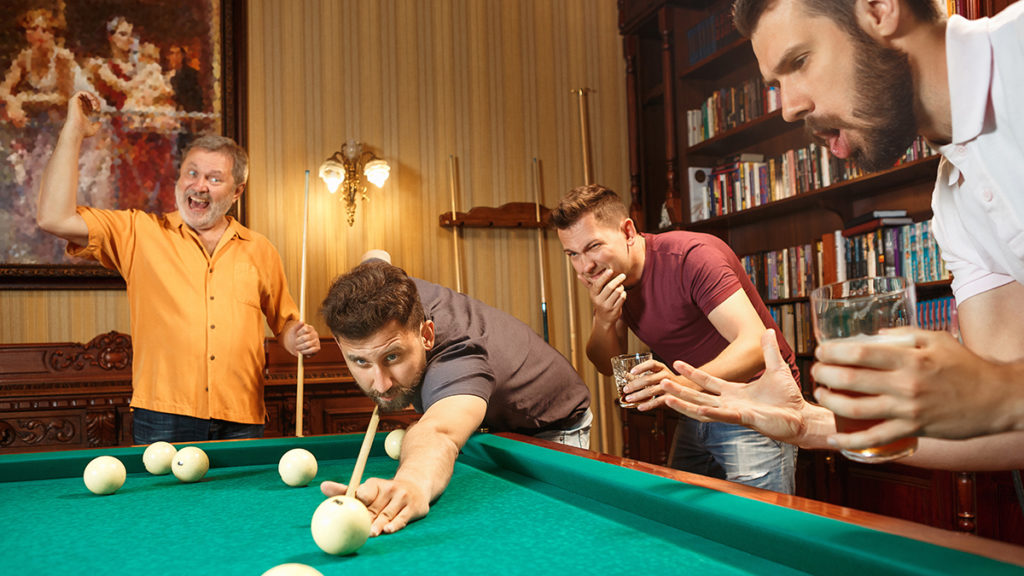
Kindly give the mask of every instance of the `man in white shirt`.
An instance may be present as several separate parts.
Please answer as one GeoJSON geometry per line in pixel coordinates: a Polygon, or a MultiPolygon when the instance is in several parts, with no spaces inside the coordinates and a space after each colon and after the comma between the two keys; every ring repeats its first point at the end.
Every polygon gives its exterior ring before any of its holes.
{"type": "MultiPolygon", "coordinates": [[[[821,385],[815,396],[824,408],[804,402],[794,381],[780,369],[773,338],[763,338],[767,367],[764,378],[749,384],[733,384],[692,372],[703,393],[663,381],[661,388],[636,391],[644,410],[664,404],[694,418],[741,423],[774,438],[809,448],[865,448],[910,435],[929,436],[907,463],[931,467],[984,470],[1024,468],[1024,266],[1024,114],[1016,113],[1024,87],[1024,2],[1011,5],[995,18],[976,21],[944,17],[944,7],[931,0],[737,0],[734,9],[738,30],[749,37],[766,82],[780,87],[784,119],[800,121],[838,157],[855,157],[868,168],[889,167],[917,134],[924,136],[943,156],[933,199],[934,231],[953,277],[964,347],[948,334],[908,329],[915,342],[914,350],[878,344],[825,343],[818,347],[812,375],[821,385]],[[833,413],[848,417],[886,421],[864,432],[836,435],[833,413]],[[842,391],[868,395],[853,398],[842,391]]],[[[677,365],[684,376],[693,369],[677,365]]]]}

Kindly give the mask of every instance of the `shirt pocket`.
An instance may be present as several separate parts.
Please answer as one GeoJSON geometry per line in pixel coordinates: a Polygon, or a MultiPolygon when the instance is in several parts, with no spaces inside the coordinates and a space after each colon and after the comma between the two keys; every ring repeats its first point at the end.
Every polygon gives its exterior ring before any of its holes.
{"type": "Polygon", "coordinates": [[[244,304],[258,308],[260,307],[260,295],[259,276],[255,267],[250,263],[236,263],[234,269],[233,293],[236,300],[244,304]]]}

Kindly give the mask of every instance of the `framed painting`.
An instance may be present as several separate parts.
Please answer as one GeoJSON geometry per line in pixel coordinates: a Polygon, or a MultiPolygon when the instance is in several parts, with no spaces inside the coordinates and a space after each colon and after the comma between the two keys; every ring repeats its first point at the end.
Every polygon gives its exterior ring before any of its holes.
{"type": "Polygon", "coordinates": [[[83,289],[124,287],[117,273],[65,254],[66,242],[41,231],[35,224],[38,183],[64,123],[69,97],[78,90],[88,90],[100,97],[99,134],[85,140],[80,151],[78,204],[101,208],[135,209],[159,213],[175,210],[174,188],[181,151],[197,134],[213,132],[233,137],[245,147],[242,93],[245,86],[245,0],[5,0],[0,17],[0,289],[83,289]]]}

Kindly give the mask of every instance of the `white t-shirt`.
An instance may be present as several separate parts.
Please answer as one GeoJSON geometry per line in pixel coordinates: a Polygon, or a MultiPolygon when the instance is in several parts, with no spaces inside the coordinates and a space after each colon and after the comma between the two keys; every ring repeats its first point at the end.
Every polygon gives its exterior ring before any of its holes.
{"type": "Polygon", "coordinates": [[[950,17],[946,32],[946,48],[952,118],[952,142],[939,148],[942,157],[932,200],[934,234],[948,268],[953,274],[953,291],[958,302],[1014,281],[1024,284],[1024,2],[1016,2],[995,17],[971,21],[958,16],[950,17]]]}

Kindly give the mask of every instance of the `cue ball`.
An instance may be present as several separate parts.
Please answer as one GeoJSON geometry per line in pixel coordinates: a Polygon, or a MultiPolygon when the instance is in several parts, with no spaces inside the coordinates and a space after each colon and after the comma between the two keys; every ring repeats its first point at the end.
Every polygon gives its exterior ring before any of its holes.
{"type": "Polygon", "coordinates": [[[384,445],[386,453],[393,459],[398,460],[401,452],[401,447],[406,431],[403,429],[397,429],[392,431],[386,436],[384,445]]]}
{"type": "Polygon", "coordinates": [[[172,462],[176,454],[177,450],[174,446],[167,442],[159,441],[149,445],[144,452],[143,457],[143,462],[146,469],[149,473],[156,475],[164,475],[170,473],[172,462]]]}
{"type": "Polygon", "coordinates": [[[176,455],[173,459],[172,472],[180,481],[188,483],[195,482],[203,478],[209,469],[209,459],[205,452],[199,448],[194,446],[187,446],[177,451],[176,455]]]}
{"type": "Polygon", "coordinates": [[[126,477],[126,469],[121,461],[111,456],[100,456],[89,462],[84,471],[83,477],[86,487],[96,495],[105,495],[114,493],[124,484],[126,477]]]}
{"type": "Polygon", "coordinates": [[[317,475],[318,465],[315,456],[307,450],[300,448],[294,448],[285,453],[281,458],[279,462],[279,474],[284,483],[292,487],[306,486],[317,475]]]}
{"type": "Polygon", "coordinates": [[[371,527],[370,513],[359,500],[348,496],[334,496],[322,502],[312,516],[311,531],[315,542],[325,552],[335,555],[348,555],[359,549],[368,539],[371,527]]]}
{"type": "Polygon", "coordinates": [[[298,563],[288,563],[276,566],[265,572],[262,576],[323,576],[321,572],[307,565],[298,563]]]}

